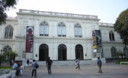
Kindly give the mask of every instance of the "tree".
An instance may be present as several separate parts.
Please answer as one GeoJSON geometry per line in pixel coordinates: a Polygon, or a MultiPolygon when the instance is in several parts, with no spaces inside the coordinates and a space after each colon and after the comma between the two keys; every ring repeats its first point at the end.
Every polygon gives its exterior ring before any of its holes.
{"type": "Polygon", "coordinates": [[[7,13],[6,15],[5,11],[6,10],[11,7],[15,7],[13,6],[15,5],[17,0],[0,0],[0,25],[5,23],[7,17],[7,13]]]}
{"type": "Polygon", "coordinates": [[[128,9],[124,10],[123,12],[121,12],[116,21],[114,25],[114,27],[115,31],[116,31],[120,34],[121,38],[122,39],[123,39],[124,44],[127,45],[128,45],[128,9]]]}
{"type": "Polygon", "coordinates": [[[7,51],[3,53],[3,57],[5,58],[2,59],[9,61],[10,65],[11,67],[12,65],[12,59],[14,61],[16,56],[18,56],[18,54],[16,52],[12,51],[7,51]]]}
{"type": "Polygon", "coordinates": [[[7,60],[15,60],[15,57],[19,55],[15,52],[13,51],[7,51],[3,53],[4,59],[7,60]]]}

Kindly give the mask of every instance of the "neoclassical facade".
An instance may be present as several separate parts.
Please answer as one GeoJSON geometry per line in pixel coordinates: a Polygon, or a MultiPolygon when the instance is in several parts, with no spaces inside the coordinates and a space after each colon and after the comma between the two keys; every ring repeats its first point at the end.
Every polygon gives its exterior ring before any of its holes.
{"type": "Polygon", "coordinates": [[[13,18],[8,18],[6,22],[6,24],[1,25],[0,28],[1,33],[0,36],[0,50],[4,52],[4,51],[11,50],[17,52],[19,58],[23,58],[27,59],[28,58],[32,58],[37,60],[42,61],[46,60],[49,55],[53,60],[59,60],[64,61],[69,60],[73,60],[77,58],[80,58],[81,60],[90,59],[94,58],[93,46],[92,31],[95,30],[99,30],[101,31],[102,43],[102,50],[99,54],[100,57],[108,58],[112,58],[114,51],[120,51],[124,52],[128,55],[128,50],[124,45],[122,42],[118,33],[114,31],[113,24],[104,23],[100,23],[99,20],[98,16],[92,15],[71,14],[67,13],[50,12],[30,10],[20,9],[18,13],[17,12],[17,17],[13,18]],[[27,26],[33,27],[33,37],[32,52],[26,52],[26,30],[27,26]]]}

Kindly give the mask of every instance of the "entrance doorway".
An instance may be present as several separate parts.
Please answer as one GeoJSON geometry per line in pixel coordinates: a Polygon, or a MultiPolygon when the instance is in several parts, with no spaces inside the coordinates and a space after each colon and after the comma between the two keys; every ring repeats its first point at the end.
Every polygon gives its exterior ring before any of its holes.
{"type": "Polygon", "coordinates": [[[82,45],[78,44],[77,46],[76,44],[75,51],[75,55],[76,59],[80,58],[78,59],[83,60],[83,49],[82,45]]]}
{"type": "Polygon", "coordinates": [[[48,57],[49,53],[48,49],[48,45],[46,44],[41,44],[39,48],[39,61],[46,61],[48,57]]]}
{"type": "Polygon", "coordinates": [[[58,47],[58,60],[67,60],[67,49],[65,45],[64,44],[60,44],[58,47]]]}

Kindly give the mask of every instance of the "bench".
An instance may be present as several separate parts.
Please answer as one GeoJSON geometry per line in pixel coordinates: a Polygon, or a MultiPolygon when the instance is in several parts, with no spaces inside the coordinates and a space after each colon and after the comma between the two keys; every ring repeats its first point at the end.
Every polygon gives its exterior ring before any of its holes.
{"type": "Polygon", "coordinates": [[[128,64],[128,62],[120,62],[120,64],[128,64]]]}

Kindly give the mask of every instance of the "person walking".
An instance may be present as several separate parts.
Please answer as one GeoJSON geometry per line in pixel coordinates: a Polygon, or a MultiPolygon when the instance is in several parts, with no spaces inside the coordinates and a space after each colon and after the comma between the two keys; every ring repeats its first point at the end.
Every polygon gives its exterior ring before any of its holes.
{"type": "Polygon", "coordinates": [[[38,65],[38,64],[34,59],[31,65],[32,69],[32,75],[31,73],[32,77],[35,76],[36,78],[37,74],[37,69],[36,65],[38,65]]]}
{"type": "Polygon", "coordinates": [[[18,62],[16,60],[12,67],[13,70],[17,70],[16,71],[15,73],[17,77],[20,73],[20,67],[18,62]]]}
{"type": "Polygon", "coordinates": [[[77,59],[76,60],[76,65],[77,63],[76,70],[77,68],[80,69],[80,62],[79,58],[77,59]]]}
{"type": "Polygon", "coordinates": [[[29,59],[27,59],[27,66],[29,66],[29,59]]]}
{"type": "Polygon", "coordinates": [[[51,71],[51,67],[53,62],[50,58],[49,56],[47,60],[46,59],[46,64],[48,72],[48,74],[49,74],[53,73],[51,71]]]}
{"type": "Polygon", "coordinates": [[[98,69],[99,67],[98,73],[102,73],[102,68],[101,70],[102,65],[102,61],[101,61],[99,56],[97,61],[98,69]]]}

